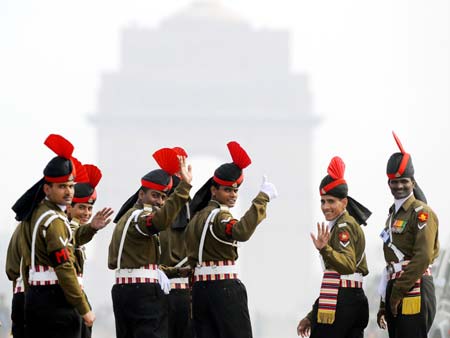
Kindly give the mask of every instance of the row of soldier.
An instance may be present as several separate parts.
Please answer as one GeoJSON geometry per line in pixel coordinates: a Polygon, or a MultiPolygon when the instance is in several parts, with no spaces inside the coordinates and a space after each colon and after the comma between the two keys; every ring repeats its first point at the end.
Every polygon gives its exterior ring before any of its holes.
{"type": "MultiPolygon", "coordinates": [[[[229,210],[235,205],[243,178],[243,170],[252,162],[245,151],[237,142],[229,142],[228,147],[233,161],[220,166],[191,200],[189,195],[192,177],[191,167],[186,165],[186,152],[180,147],[159,149],[153,156],[161,169],[152,170],[141,178],[140,187],[121,207],[114,220],[115,226],[109,249],[108,267],[114,270],[116,277],[112,292],[117,337],[252,337],[246,290],[238,278],[235,262],[238,257],[237,243],[248,240],[265,216],[267,203],[278,195],[275,186],[264,178],[259,192],[242,218],[236,220],[229,210]]],[[[19,222],[8,249],[7,273],[14,285],[12,316],[14,337],[90,337],[95,318],[82,287],[84,244],[90,241],[97,231],[107,225],[113,212],[111,208],[104,208],[91,217],[96,196],[95,189],[101,177],[100,169],[92,165],[83,165],[72,156],[73,146],[60,135],[50,135],[44,143],[57,154],[44,169],[44,177],[24,194],[13,207],[19,222]]],[[[435,313],[434,287],[429,267],[438,254],[437,217],[425,202],[424,196],[416,182],[411,157],[393,134],[401,151],[392,155],[387,165],[388,183],[395,200],[382,235],[386,265],[379,289],[381,300],[377,321],[380,327],[388,329],[390,337],[426,337],[435,313]]],[[[327,223],[317,224],[318,236],[310,235],[324,262],[324,274],[320,294],[309,314],[298,323],[297,335],[316,337],[362,337],[368,321],[368,302],[363,290],[363,277],[368,274],[365,252],[365,240],[361,225],[366,224],[370,211],[348,195],[348,185],[344,178],[345,165],[338,156],[331,160],[327,174],[320,184],[321,207],[327,223]]]]}

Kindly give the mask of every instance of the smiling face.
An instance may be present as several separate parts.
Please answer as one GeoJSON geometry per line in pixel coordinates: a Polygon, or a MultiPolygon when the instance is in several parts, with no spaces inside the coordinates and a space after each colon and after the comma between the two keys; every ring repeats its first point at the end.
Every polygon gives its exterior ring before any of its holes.
{"type": "Polygon", "coordinates": [[[415,184],[415,182],[410,178],[397,178],[395,179],[390,179],[388,182],[391,192],[395,199],[402,199],[408,197],[413,191],[415,184]]]}
{"type": "Polygon", "coordinates": [[[340,215],[342,214],[346,207],[348,202],[347,198],[339,198],[329,195],[324,195],[322,196],[321,197],[321,208],[326,220],[331,221],[335,219],[340,215]]]}
{"type": "Polygon", "coordinates": [[[91,204],[87,203],[76,203],[73,205],[68,205],[67,212],[67,213],[71,219],[76,218],[80,220],[80,224],[87,224],[89,221],[92,215],[93,206],[91,204]]]}
{"type": "Polygon", "coordinates": [[[222,186],[222,185],[218,187],[212,185],[211,190],[212,198],[221,204],[228,206],[229,208],[234,207],[238,197],[238,192],[239,188],[237,188],[226,186],[222,186]]]}
{"type": "Polygon", "coordinates": [[[71,203],[74,195],[74,181],[67,181],[69,182],[57,183],[44,183],[44,192],[47,198],[52,202],[56,204],[63,205],[67,205],[71,203]]]}
{"type": "Polygon", "coordinates": [[[167,194],[163,192],[155,190],[149,189],[145,191],[141,189],[139,192],[139,199],[141,203],[151,205],[151,206],[162,207],[164,204],[167,198],[167,194]]]}

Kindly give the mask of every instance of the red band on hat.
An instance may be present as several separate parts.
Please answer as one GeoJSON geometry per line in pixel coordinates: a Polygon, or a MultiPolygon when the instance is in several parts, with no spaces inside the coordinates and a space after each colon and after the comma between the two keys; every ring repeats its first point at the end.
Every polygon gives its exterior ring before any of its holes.
{"type": "Polygon", "coordinates": [[[74,196],[72,200],[72,203],[83,203],[94,204],[96,200],[97,196],[97,194],[95,190],[94,190],[93,194],[89,195],[91,196],[81,197],[76,197],[74,196]]]}
{"type": "Polygon", "coordinates": [[[396,173],[391,174],[387,174],[387,175],[389,179],[393,179],[401,177],[406,169],[410,156],[410,154],[408,153],[404,153],[403,156],[402,160],[398,169],[396,173]]]}
{"type": "Polygon", "coordinates": [[[152,182],[141,179],[141,185],[146,188],[159,191],[163,191],[162,192],[170,190],[172,187],[172,178],[170,178],[170,180],[169,184],[165,186],[152,182]]]}
{"type": "Polygon", "coordinates": [[[320,190],[320,194],[323,195],[328,194],[326,193],[330,191],[333,189],[338,186],[346,183],[345,179],[342,178],[331,182],[322,188],[320,190]]]}
{"type": "Polygon", "coordinates": [[[74,181],[74,177],[73,172],[69,174],[68,175],[56,177],[44,176],[45,181],[51,183],[63,183],[65,182],[74,181]]]}
{"type": "Polygon", "coordinates": [[[213,176],[213,180],[220,185],[225,186],[232,186],[241,184],[243,180],[243,172],[240,177],[237,180],[233,181],[226,181],[219,178],[215,176],[213,176]]]}

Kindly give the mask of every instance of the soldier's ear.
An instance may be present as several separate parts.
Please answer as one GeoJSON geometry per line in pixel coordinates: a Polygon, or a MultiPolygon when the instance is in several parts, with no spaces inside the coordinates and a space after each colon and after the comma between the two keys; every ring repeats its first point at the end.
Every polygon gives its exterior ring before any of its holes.
{"type": "Polygon", "coordinates": [[[210,188],[211,194],[214,199],[215,197],[215,196],[217,189],[213,184],[210,188]]]}
{"type": "Polygon", "coordinates": [[[141,189],[140,191],[139,189],[138,196],[138,201],[142,203],[142,202],[144,199],[145,192],[141,189]]]}
{"type": "Polygon", "coordinates": [[[344,209],[347,207],[348,201],[347,197],[346,197],[342,199],[342,201],[344,205],[344,209]]]}

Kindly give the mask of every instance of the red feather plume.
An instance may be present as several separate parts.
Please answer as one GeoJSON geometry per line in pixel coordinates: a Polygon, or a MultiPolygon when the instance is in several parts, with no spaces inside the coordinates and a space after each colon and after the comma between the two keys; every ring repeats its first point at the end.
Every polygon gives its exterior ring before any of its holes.
{"type": "Polygon", "coordinates": [[[156,161],[160,167],[162,169],[168,173],[169,175],[173,175],[179,171],[180,169],[179,161],[177,155],[176,151],[170,148],[164,148],[157,150],[153,155],[153,157],[156,161]]]}
{"type": "Polygon", "coordinates": [[[185,150],[181,147],[173,147],[175,148],[171,148],[178,154],[176,155],[182,156],[187,158],[188,156],[188,155],[185,150]]]}
{"type": "Polygon", "coordinates": [[[85,169],[80,161],[73,157],[71,159],[73,167],[73,174],[75,177],[74,181],[78,183],[84,182],[88,182],[89,180],[89,178],[85,169]]]}
{"type": "Polygon", "coordinates": [[[72,155],[74,148],[74,147],[68,140],[61,136],[56,134],[50,134],[46,139],[44,142],[45,145],[53,151],[59,156],[68,159],[70,159],[72,155]]]}
{"type": "Polygon", "coordinates": [[[247,167],[251,164],[251,160],[247,153],[246,152],[237,142],[233,141],[232,141],[227,144],[228,148],[232,158],[234,164],[236,165],[241,169],[243,169],[247,167]]]}
{"type": "Polygon", "coordinates": [[[98,167],[94,165],[90,164],[89,164],[82,165],[86,171],[90,185],[94,188],[98,185],[99,182],[102,177],[102,173],[98,167]]]}
{"type": "Polygon", "coordinates": [[[406,152],[403,147],[401,142],[398,137],[393,130],[392,133],[397,144],[402,154],[405,154],[406,152]]]}
{"type": "Polygon", "coordinates": [[[337,156],[336,156],[331,159],[331,160],[327,170],[328,173],[334,180],[344,178],[345,166],[345,164],[341,158],[337,156]]]}

